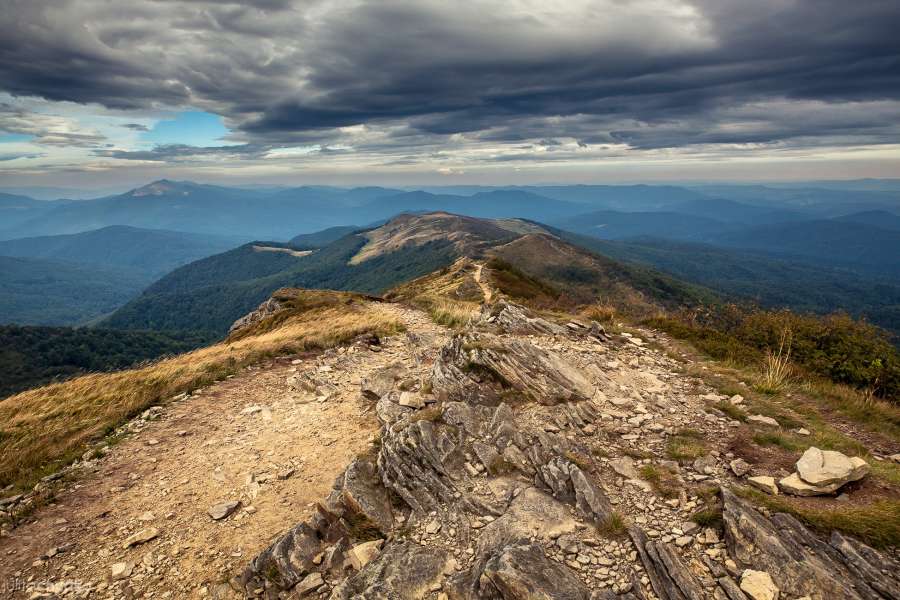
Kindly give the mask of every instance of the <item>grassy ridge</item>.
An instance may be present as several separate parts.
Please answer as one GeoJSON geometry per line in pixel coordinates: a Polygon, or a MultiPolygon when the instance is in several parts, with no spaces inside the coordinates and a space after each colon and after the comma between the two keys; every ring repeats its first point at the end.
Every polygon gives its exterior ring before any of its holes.
{"type": "Polygon", "coordinates": [[[398,331],[403,327],[383,305],[366,302],[333,302],[299,312],[281,321],[277,328],[256,335],[221,343],[139,368],[112,373],[86,375],[69,381],[24,392],[0,401],[0,488],[12,484],[24,487],[80,455],[86,444],[112,432],[118,425],[152,405],[161,403],[175,395],[192,390],[223,378],[256,361],[274,355],[332,346],[367,332],[385,334],[398,331]]]}

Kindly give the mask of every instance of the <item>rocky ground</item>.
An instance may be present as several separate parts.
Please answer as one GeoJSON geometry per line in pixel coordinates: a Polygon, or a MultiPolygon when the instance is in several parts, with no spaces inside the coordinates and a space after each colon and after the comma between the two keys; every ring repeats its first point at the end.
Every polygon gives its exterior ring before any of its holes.
{"type": "MultiPolygon", "coordinates": [[[[613,336],[591,322],[552,323],[499,299],[458,334],[433,324],[424,313],[394,305],[409,331],[375,346],[362,342],[319,355],[280,360],[189,396],[130,425],[134,432],[102,457],[88,461],[57,503],[0,539],[0,577],[17,585],[11,596],[122,598],[240,597],[297,598],[559,599],[630,598],[756,600],[850,598],[900,598],[900,566],[889,557],[840,534],[821,540],[788,515],[767,515],[728,490],[758,474],[728,450],[732,432],[742,424],[707,406],[722,399],[698,379],[683,376],[678,363],[659,348],[664,339],[648,330],[613,336]]],[[[811,453],[801,473],[823,485],[865,476],[862,465],[848,462],[852,471],[822,475],[823,468],[845,465],[811,453]]]]}

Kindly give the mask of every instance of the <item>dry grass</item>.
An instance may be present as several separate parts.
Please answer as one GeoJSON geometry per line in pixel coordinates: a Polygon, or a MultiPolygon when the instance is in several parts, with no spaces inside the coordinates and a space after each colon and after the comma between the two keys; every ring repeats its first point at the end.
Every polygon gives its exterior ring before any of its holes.
{"type": "Polygon", "coordinates": [[[615,307],[610,304],[601,304],[597,303],[586,307],[579,312],[580,316],[604,324],[611,324],[615,322],[617,317],[617,311],[615,307]]]}
{"type": "Polygon", "coordinates": [[[651,464],[648,464],[641,467],[640,472],[641,477],[650,484],[658,495],[664,498],[677,498],[682,488],[675,474],[663,467],[651,464]]]}
{"type": "Polygon", "coordinates": [[[614,511],[601,523],[597,526],[597,530],[600,535],[607,538],[619,538],[624,537],[627,533],[627,524],[623,516],[618,512],[614,511]]]}
{"type": "Polygon", "coordinates": [[[879,548],[900,546],[900,501],[895,497],[862,504],[852,503],[834,505],[800,499],[769,495],[750,489],[740,489],[738,494],[775,512],[784,512],[793,515],[813,528],[826,534],[833,530],[839,530],[858,538],[867,543],[879,548]]]}
{"type": "Polygon", "coordinates": [[[456,329],[464,327],[474,315],[478,314],[480,306],[478,303],[458,300],[454,301],[441,298],[424,300],[421,303],[432,319],[437,324],[456,329]]]}
{"type": "Polygon", "coordinates": [[[772,394],[780,393],[787,385],[793,376],[793,367],[790,360],[792,339],[790,330],[785,329],[781,335],[778,351],[768,350],[755,389],[763,393],[772,394]]]}
{"type": "Polygon", "coordinates": [[[381,304],[357,303],[313,309],[283,320],[278,328],[259,335],[221,343],[146,366],[112,373],[92,374],[21,393],[0,401],[0,488],[12,483],[19,487],[28,486],[41,476],[56,470],[82,453],[86,444],[112,432],[116,427],[152,405],[161,403],[174,396],[207,385],[259,360],[276,355],[332,346],[367,332],[390,334],[401,330],[403,325],[381,304]]]}

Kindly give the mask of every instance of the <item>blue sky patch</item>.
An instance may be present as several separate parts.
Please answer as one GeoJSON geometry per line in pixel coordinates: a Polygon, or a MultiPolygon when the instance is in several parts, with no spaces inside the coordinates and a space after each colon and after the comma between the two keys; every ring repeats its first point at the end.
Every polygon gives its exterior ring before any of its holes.
{"type": "Polygon", "coordinates": [[[200,147],[229,145],[220,139],[231,132],[223,125],[221,116],[212,113],[197,111],[187,111],[178,114],[174,118],[157,122],[150,131],[142,133],[140,139],[145,142],[149,142],[156,145],[182,144],[200,147]]]}
{"type": "Polygon", "coordinates": [[[28,141],[34,137],[32,135],[22,134],[0,134],[0,143],[12,143],[28,141]]]}

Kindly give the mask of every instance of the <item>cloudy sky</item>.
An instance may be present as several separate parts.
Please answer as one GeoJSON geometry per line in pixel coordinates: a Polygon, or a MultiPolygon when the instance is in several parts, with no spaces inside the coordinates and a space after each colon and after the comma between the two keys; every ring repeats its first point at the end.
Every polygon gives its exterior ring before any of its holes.
{"type": "Polygon", "coordinates": [[[561,0],[376,0],[0,0],[0,184],[96,186],[138,183],[162,176],[220,182],[437,183],[589,182],[726,179],[751,180],[876,177],[900,177],[900,5],[896,0],[561,0]]]}

